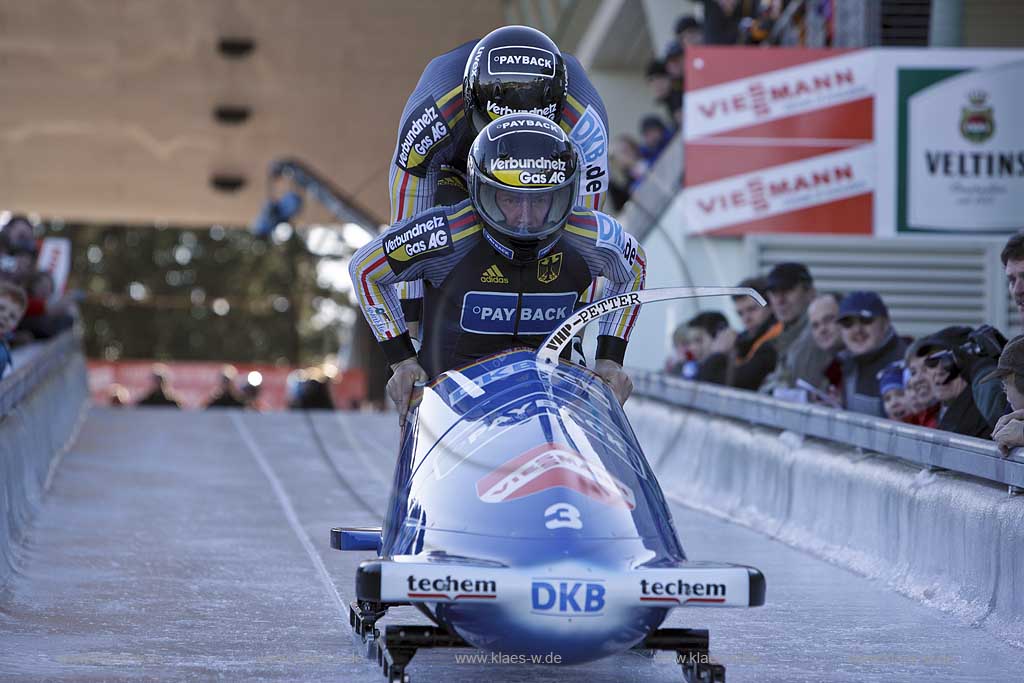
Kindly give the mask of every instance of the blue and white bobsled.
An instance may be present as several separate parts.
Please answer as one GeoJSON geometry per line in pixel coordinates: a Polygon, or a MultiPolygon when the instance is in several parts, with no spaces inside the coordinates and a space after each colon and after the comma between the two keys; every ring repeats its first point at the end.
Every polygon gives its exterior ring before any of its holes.
{"type": "Polygon", "coordinates": [[[558,354],[579,327],[607,312],[648,300],[740,293],[759,298],[753,290],[725,288],[672,288],[611,297],[581,310],[556,329],[538,351],[513,349],[437,376],[415,400],[401,444],[388,511],[382,530],[332,529],[332,546],[345,550],[377,550],[379,557],[360,564],[351,616],[354,630],[373,646],[380,635],[373,625],[390,606],[415,604],[437,624],[433,627],[387,627],[383,643],[374,647],[389,681],[406,681],[405,667],[418,647],[468,646],[515,656],[556,654],[563,665],[595,660],[633,648],[669,649],[690,657],[682,673],[697,680],[724,680],[724,668],[707,659],[707,630],[658,629],[672,607],[746,607],[764,604],[765,580],[753,567],[688,561],[676,534],[669,508],[624,413],[610,390],[593,371],[558,359],[558,354]]]}

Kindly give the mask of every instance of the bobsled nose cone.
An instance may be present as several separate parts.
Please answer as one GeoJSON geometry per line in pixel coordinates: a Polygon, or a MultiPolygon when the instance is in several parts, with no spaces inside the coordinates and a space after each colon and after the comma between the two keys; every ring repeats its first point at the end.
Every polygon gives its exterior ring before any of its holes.
{"type": "Polygon", "coordinates": [[[591,568],[553,566],[534,572],[529,581],[529,592],[516,601],[485,604],[447,604],[437,606],[437,615],[464,639],[475,647],[493,652],[527,657],[526,661],[539,661],[536,657],[558,659],[549,663],[572,664],[596,660],[627,650],[641,641],[661,624],[669,610],[662,607],[639,606],[614,590],[609,582],[591,568]]]}

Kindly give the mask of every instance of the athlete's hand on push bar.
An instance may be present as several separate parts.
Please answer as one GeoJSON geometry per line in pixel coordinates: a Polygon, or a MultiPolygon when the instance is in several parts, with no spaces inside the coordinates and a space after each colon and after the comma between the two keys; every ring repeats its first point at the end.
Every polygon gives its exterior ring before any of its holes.
{"type": "Polygon", "coordinates": [[[414,387],[417,382],[423,383],[429,379],[427,374],[418,362],[417,358],[413,357],[391,366],[393,374],[386,387],[387,396],[395,403],[399,416],[400,429],[404,429],[414,387]]]}

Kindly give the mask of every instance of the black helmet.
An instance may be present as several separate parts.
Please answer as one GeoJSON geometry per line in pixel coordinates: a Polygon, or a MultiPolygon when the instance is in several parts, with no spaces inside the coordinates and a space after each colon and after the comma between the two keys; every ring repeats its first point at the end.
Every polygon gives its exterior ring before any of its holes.
{"type": "Polygon", "coordinates": [[[475,134],[479,133],[487,124],[505,114],[523,112],[538,114],[558,123],[565,99],[568,81],[565,63],[557,46],[542,32],[526,26],[507,26],[495,30],[480,40],[470,55],[465,68],[463,93],[466,120],[475,134]]]}
{"type": "Polygon", "coordinates": [[[487,125],[472,144],[467,163],[469,191],[473,204],[483,220],[485,233],[492,245],[509,260],[520,263],[538,259],[559,238],[576,201],[580,166],[577,149],[556,123],[536,114],[510,114],[487,125]]]}

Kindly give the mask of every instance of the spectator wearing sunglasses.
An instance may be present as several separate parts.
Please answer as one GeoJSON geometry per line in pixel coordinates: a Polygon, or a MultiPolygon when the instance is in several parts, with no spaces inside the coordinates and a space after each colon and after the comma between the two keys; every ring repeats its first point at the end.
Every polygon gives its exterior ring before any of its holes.
{"type": "Polygon", "coordinates": [[[917,354],[924,359],[924,365],[934,395],[941,403],[938,425],[939,429],[979,438],[989,438],[998,418],[988,422],[976,405],[970,383],[957,364],[953,350],[967,343],[972,328],[952,325],[922,339],[917,354]]]}
{"type": "Polygon", "coordinates": [[[928,371],[924,364],[924,357],[918,354],[923,340],[917,340],[909,346],[904,356],[905,372],[904,384],[906,388],[905,395],[910,412],[902,421],[915,425],[937,429],[941,404],[935,396],[928,375],[928,371]]]}
{"type": "Polygon", "coordinates": [[[881,392],[878,379],[879,372],[889,364],[902,358],[907,344],[898,336],[890,323],[888,311],[878,293],[867,291],[855,291],[845,296],[840,303],[838,317],[841,335],[845,348],[838,356],[842,371],[844,405],[850,411],[881,417],[885,416],[881,392]]]}

